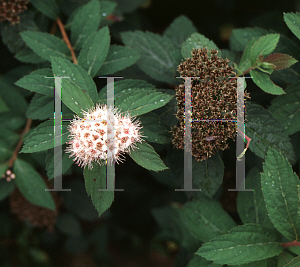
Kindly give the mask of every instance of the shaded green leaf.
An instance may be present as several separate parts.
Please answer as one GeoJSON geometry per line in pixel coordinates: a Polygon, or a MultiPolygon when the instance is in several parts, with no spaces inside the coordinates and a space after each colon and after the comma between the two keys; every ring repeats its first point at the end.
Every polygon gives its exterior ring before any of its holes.
{"type": "Polygon", "coordinates": [[[77,218],[73,215],[69,213],[60,213],[57,219],[56,225],[59,230],[63,233],[69,236],[80,236],[82,233],[80,224],[77,218]]]}
{"type": "Polygon", "coordinates": [[[189,19],[184,15],[181,15],[176,18],[173,21],[167,28],[164,32],[163,36],[165,36],[169,38],[173,41],[174,45],[176,45],[178,49],[181,49],[182,43],[189,37],[194,33],[198,31],[197,30],[192,21],[189,19]]]}
{"type": "Polygon", "coordinates": [[[283,267],[288,263],[295,258],[294,254],[293,254],[288,251],[283,251],[278,257],[278,263],[277,267],[283,267]]]}
{"type": "Polygon", "coordinates": [[[284,13],[284,20],[287,25],[289,28],[298,39],[300,39],[300,13],[298,12],[294,13],[284,13]]]}
{"type": "Polygon", "coordinates": [[[299,256],[295,258],[288,263],[289,264],[284,265],[284,267],[298,267],[300,263],[300,256],[299,256]]]}
{"type": "Polygon", "coordinates": [[[26,199],[33,204],[53,210],[55,210],[55,203],[49,191],[45,191],[48,187],[42,178],[36,170],[27,162],[23,160],[17,158],[13,166],[13,172],[16,176],[15,181],[19,189],[26,199]]]}
{"type": "Polygon", "coordinates": [[[114,191],[98,191],[98,189],[106,189],[106,165],[100,166],[101,165],[96,165],[94,164],[92,171],[87,168],[84,169],[84,176],[86,189],[89,196],[91,196],[92,200],[93,203],[98,212],[99,217],[100,217],[102,213],[106,211],[111,205],[114,199],[114,191]]]}
{"type": "Polygon", "coordinates": [[[158,172],[158,171],[162,171],[169,168],[163,163],[163,162],[155,151],[152,146],[147,143],[143,142],[144,143],[137,143],[135,144],[136,148],[129,153],[130,157],[139,165],[146,169],[158,172]]]}
{"type": "Polygon", "coordinates": [[[122,32],[121,37],[124,44],[137,51],[141,54],[141,58],[138,60],[137,64],[141,70],[154,79],[160,81],[170,83],[175,83],[179,82],[175,79],[178,62],[175,61],[170,52],[175,50],[175,47],[170,39],[151,32],[133,31],[135,32],[122,32]]]}
{"type": "Polygon", "coordinates": [[[12,157],[13,153],[13,149],[5,140],[1,139],[0,140],[0,162],[4,162],[8,160],[12,157]]]}
{"type": "Polygon", "coordinates": [[[31,0],[30,3],[34,5],[35,9],[36,8],[45,15],[51,19],[55,21],[58,16],[59,10],[59,8],[55,0],[42,0],[44,1],[36,0],[31,0]]]}
{"type": "Polygon", "coordinates": [[[97,74],[107,56],[109,50],[110,44],[110,38],[109,29],[107,26],[94,33],[92,33],[84,43],[79,55],[78,59],[78,63],[93,77],[97,74]]]}
{"type": "Polygon", "coordinates": [[[300,82],[297,82],[286,88],[286,94],[279,96],[272,100],[271,104],[268,111],[271,111],[275,119],[284,127],[285,131],[288,135],[294,134],[296,132],[300,130],[300,108],[299,104],[300,100],[300,82]]]}
{"type": "MultiPolygon", "coordinates": [[[[90,100],[96,101],[98,96],[97,95],[97,89],[95,83],[91,77],[81,66],[74,64],[67,60],[62,58],[55,57],[51,57],[51,63],[54,75],[60,77],[70,77],[70,79],[62,79],[62,84],[67,80],[69,81],[65,82],[70,86],[75,83],[77,85],[76,88],[80,87],[82,94],[74,88],[74,94],[70,96],[76,97],[76,94],[80,94],[82,98],[86,101],[90,102],[90,100]]],[[[68,101],[63,95],[66,89],[62,85],[62,101],[68,101]]],[[[80,104],[80,99],[78,98],[75,100],[80,104]]],[[[81,104],[84,105],[84,103],[81,104]]]]}
{"type": "Polygon", "coordinates": [[[184,221],[193,235],[199,240],[203,242],[206,242],[212,239],[225,233],[237,225],[230,216],[222,208],[219,202],[204,197],[200,200],[188,202],[184,205],[183,210],[184,215],[183,216],[184,221]]]}
{"type": "Polygon", "coordinates": [[[112,74],[116,72],[124,69],[132,65],[137,62],[138,59],[140,59],[140,54],[136,51],[128,47],[121,46],[117,45],[111,45],[110,47],[106,58],[98,72],[97,75],[101,76],[102,75],[112,74]]]}
{"type": "Polygon", "coordinates": [[[125,93],[121,96],[116,97],[115,104],[118,108],[122,109],[122,112],[128,111],[132,116],[136,116],[144,114],[161,107],[168,103],[173,97],[172,95],[166,94],[159,92],[155,91],[152,89],[144,89],[136,88],[133,90],[128,91],[130,92],[125,93]]]}
{"type": "Polygon", "coordinates": [[[257,39],[254,39],[250,40],[245,49],[240,60],[239,67],[239,68],[241,71],[245,71],[249,69],[251,66],[251,56],[250,54],[252,46],[257,39]]]}
{"type": "Polygon", "coordinates": [[[274,228],[274,227],[269,217],[261,188],[260,175],[258,168],[254,167],[248,173],[245,180],[246,185],[245,188],[248,189],[253,189],[253,192],[241,191],[238,192],[237,204],[237,208],[239,215],[241,219],[244,224],[249,223],[254,223],[263,225],[269,228],[274,228]]]}
{"type": "Polygon", "coordinates": [[[26,114],[27,118],[42,120],[44,120],[53,117],[54,109],[54,103],[53,98],[46,96],[38,94],[35,94],[31,100],[31,101],[26,114]]]}
{"type": "Polygon", "coordinates": [[[252,69],[254,70],[250,70],[250,74],[253,79],[253,82],[260,88],[267,93],[275,95],[278,95],[285,94],[284,90],[280,87],[276,85],[271,81],[270,76],[270,75],[259,70],[258,70],[252,69]]]}
{"type": "Polygon", "coordinates": [[[45,68],[43,69],[39,69],[34,71],[15,82],[16,85],[31,91],[51,97],[53,97],[54,93],[54,80],[53,74],[51,69],[49,68],[45,68]],[[45,78],[47,77],[53,77],[53,78],[45,78]]]}
{"type": "Polygon", "coordinates": [[[33,50],[26,46],[16,53],[14,57],[18,60],[24,63],[31,63],[35,64],[47,61],[41,57],[34,52],[33,50]]]}
{"type": "Polygon", "coordinates": [[[51,56],[61,57],[67,59],[71,60],[70,53],[70,52],[65,42],[59,38],[55,36],[48,33],[33,31],[24,31],[20,33],[20,34],[22,38],[25,42],[29,48],[30,48],[38,55],[48,61],[52,60],[51,59],[51,56]]]}
{"type": "Polygon", "coordinates": [[[1,201],[11,194],[15,187],[15,185],[14,181],[11,181],[9,182],[4,179],[1,179],[2,175],[4,175],[6,171],[8,168],[8,163],[2,163],[4,164],[0,164],[0,201],[1,201]]]}
{"type": "Polygon", "coordinates": [[[77,9],[72,21],[71,28],[71,41],[73,45],[74,48],[77,49],[81,48],[86,39],[92,34],[97,31],[100,21],[100,2],[97,0],[92,0],[78,9],[77,9]]]}
{"type": "Polygon", "coordinates": [[[229,233],[218,237],[202,245],[196,254],[220,264],[229,264],[234,265],[243,264],[272,257],[280,254],[283,250],[281,243],[281,235],[276,231],[257,224],[248,224],[244,225],[238,226],[227,232],[229,233]]]}
{"type": "Polygon", "coordinates": [[[195,254],[192,259],[187,266],[188,267],[201,267],[199,266],[204,267],[220,267],[223,265],[213,263],[212,261],[209,261],[204,258],[199,256],[200,255],[195,254]]]}
{"type": "Polygon", "coordinates": [[[298,234],[300,233],[300,225],[296,225],[298,214],[297,215],[298,207],[298,196],[297,185],[300,185],[299,179],[293,170],[289,162],[279,153],[275,150],[269,149],[263,164],[263,171],[261,174],[261,186],[269,216],[273,224],[277,230],[290,240],[299,240],[298,234]]]}
{"type": "Polygon", "coordinates": [[[246,107],[247,121],[245,125],[246,135],[252,139],[249,145],[250,150],[258,156],[264,159],[270,146],[272,148],[279,152],[290,161],[292,165],[296,162],[295,156],[292,145],[288,136],[285,132],[283,127],[279,123],[272,115],[271,113],[259,105],[255,104],[247,104],[246,107]]]}
{"type": "MultiPolygon", "coordinates": [[[[19,153],[30,153],[42,151],[50,149],[61,144],[55,144],[54,127],[54,120],[47,120],[36,127],[26,139],[22,149],[19,153]]],[[[61,136],[62,140],[62,144],[66,143],[68,140],[68,133],[67,128],[68,122],[62,121],[62,134],[61,136]]]]}
{"type": "Polygon", "coordinates": [[[186,41],[182,44],[182,48],[181,52],[183,57],[185,58],[189,58],[191,57],[191,53],[193,49],[207,48],[209,52],[211,49],[215,49],[219,50],[218,56],[221,56],[221,52],[213,41],[210,40],[203,35],[198,33],[193,33],[190,37],[186,39],[186,41]]]}

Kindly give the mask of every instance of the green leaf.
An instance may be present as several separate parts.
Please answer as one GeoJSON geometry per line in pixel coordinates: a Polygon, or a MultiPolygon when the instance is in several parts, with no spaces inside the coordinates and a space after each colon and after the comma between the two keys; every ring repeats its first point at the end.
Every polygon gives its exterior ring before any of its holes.
{"type": "Polygon", "coordinates": [[[206,47],[208,50],[209,51],[212,49],[216,49],[219,51],[218,56],[221,56],[221,52],[213,41],[210,40],[203,35],[198,33],[193,33],[190,37],[186,39],[186,41],[182,44],[182,48],[181,52],[183,57],[185,58],[189,58],[191,57],[191,53],[193,49],[197,49],[206,47]]]}
{"type": "Polygon", "coordinates": [[[48,17],[53,20],[56,20],[58,16],[59,12],[59,8],[55,0],[42,0],[44,1],[36,0],[31,0],[30,3],[34,5],[35,9],[36,8],[41,12],[48,17]]]}
{"type": "Polygon", "coordinates": [[[222,160],[218,154],[216,154],[206,160],[201,162],[197,161],[193,158],[192,166],[193,170],[193,188],[197,188],[201,189],[201,193],[211,198],[217,191],[221,185],[223,180],[224,172],[224,166],[222,160]]]}
{"type": "Polygon", "coordinates": [[[79,55],[78,59],[78,63],[93,77],[97,74],[107,56],[109,49],[110,43],[110,39],[109,28],[106,26],[98,31],[91,34],[84,43],[79,55]]]}
{"type": "Polygon", "coordinates": [[[196,254],[220,264],[229,264],[234,265],[243,264],[272,257],[280,254],[283,250],[281,243],[281,235],[276,231],[257,224],[247,224],[238,226],[229,231],[229,233],[218,237],[203,245],[199,249],[196,254]]]}
{"type": "Polygon", "coordinates": [[[269,33],[269,31],[265,29],[257,27],[253,27],[255,28],[251,28],[233,29],[232,31],[229,42],[231,50],[242,52],[246,47],[251,40],[258,38],[269,33]]]}
{"type": "MultiPolygon", "coordinates": [[[[34,52],[33,50],[26,46],[16,53],[14,57],[18,60],[24,63],[30,63],[35,64],[45,62],[46,60],[41,57],[34,52]]],[[[21,40],[21,37],[20,38],[21,40]]]]}
{"type": "Polygon", "coordinates": [[[299,114],[300,109],[299,105],[300,97],[300,82],[297,82],[286,88],[286,94],[279,96],[272,100],[269,110],[273,115],[276,120],[284,127],[286,133],[289,135],[293,134],[300,130],[300,112],[299,114]]]}
{"type": "Polygon", "coordinates": [[[15,187],[15,184],[13,180],[9,182],[4,179],[1,179],[1,176],[5,173],[8,168],[8,163],[4,163],[0,165],[0,201],[1,201],[11,194],[15,187]]]}
{"type": "Polygon", "coordinates": [[[169,38],[160,36],[160,35],[149,32],[136,31],[134,32],[122,32],[121,37],[124,44],[135,50],[141,54],[141,57],[137,63],[140,69],[144,71],[148,75],[155,80],[170,83],[178,83],[175,77],[176,75],[177,66],[179,62],[175,61],[173,56],[171,56],[171,52],[175,50],[175,46],[169,38]]]}
{"type": "Polygon", "coordinates": [[[212,239],[225,233],[237,225],[230,216],[224,211],[219,202],[215,200],[211,200],[205,197],[200,200],[188,202],[184,205],[183,210],[184,216],[183,216],[185,223],[188,227],[191,232],[196,238],[202,242],[206,242],[212,239]]]}
{"type": "Polygon", "coordinates": [[[267,93],[275,95],[278,95],[285,94],[285,93],[282,88],[276,85],[271,81],[270,76],[270,75],[261,71],[252,69],[254,70],[250,70],[250,74],[253,79],[253,82],[260,88],[267,93]]]}
{"type": "Polygon", "coordinates": [[[261,37],[256,41],[252,45],[250,53],[251,63],[252,67],[254,65],[257,59],[260,55],[267,55],[273,52],[273,51],[276,47],[280,37],[280,34],[268,34],[266,35],[261,37]]]}
{"type": "Polygon", "coordinates": [[[289,28],[298,39],[300,39],[300,13],[298,12],[294,13],[284,13],[284,20],[287,25],[289,28]]]}
{"type": "Polygon", "coordinates": [[[131,48],[117,45],[111,45],[110,47],[106,58],[98,72],[97,75],[98,76],[110,74],[113,74],[130,66],[137,62],[140,57],[141,57],[139,53],[131,48]]]}
{"type": "Polygon", "coordinates": [[[161,144],[165,144],[170,142],[171,140],[171,136],[169,132],[169,126],[163,121],[158,117],[158,115],[153,112],[148,113],[140,116],[139,118],[143,127],[143,135],[147,137],[147,141],[150,142],[161,144]]]}
{"type": "Polygon", "coordinates": [[[253,167],[248,173],[245,180],[246,184],[245,189],[253,189],[253,192],[241,191],[238,192],[237,204],[237,208],[239,215],[241,219],[244,224],[249,223],[253,223],[260,224],[272,229],[274,227],[269,217],[261,188],[260,175],[258,167],[253,167]]]}
{"type": "Polygon", "coordinates": [[[72,21],[71,28],[71,41],[73,45],[74,48],[77,49],[81,48],[86,39],[92,34],[97,31],[100,21],[101,17],[100,16],[100,2],[97,0],[92,0],[75,11],[76,12],[72,21]]]}
{"type": "Polygon", "coordinates": [[[48,33],[33,31],[23,31],[20,35],[27,45],[30,48],[38,55],[48,61],[50,61],[52,56],[60,57],[71,60],[70,53],[70,52],[65,42],[59,38],[55,36],[48,33]]]}
{"type": "Polygon", "coordinates": [[[155,151],[152,146],[147,143],[143,142],[145,143],[135,143],[136,149],[132,150],[129,155],[132,159],[139,165],[146,169],[158,172],[158,171],[162,171],[169,168],[163,163],[163,162],[155,151]]]}
{"type": "Polygon", "coordinates": [[[33,204],[53,210],[55,210],[55,203],[49,191],[45,191],[48,187],[42,178],[36,170],[27,162],[23,160],[17,158],[13,166],[13,172],[16,176],[15,181],[19,189],[26,199],[33,204]]]}
{"type": "Polygon", "coordinates": [[[222,267],[222,265],[216,264],[211,261],[209,261],[204,258],[199,256],[200,255],[194,254],[193,258],[192,259],[187,266],[188,267],[201,267],[199,266],[204,267],[222,267]]]}
{"type": "Polygon", "coordinates": [[[26,118],[24,116],[17,114],[12,114],[11,112],[8,112],[0,114],[0,123],[1,127],[6,128],[10,130],[19,130],[20,128],[20,127],[24,126],[26,122],[26,118]]]}
{"type": "MultiPolygon", "coordinates": [[[[47,151],[46,162],[46,167],[47,175],[49,180],[54,178],[54,150],[52,149],[47,151]]],[[[71,155],[67,153],[66,154],[63,150],[62,153],[62,160],[56,163],[60,164],[61,161],[62,167],[62,174],[65,174],[70,168],[73,164],[73,162],[72,158],[68,157],[71,155]]]]}
{"type": "MultiPolygon", "coordinates": [[[[51,57],[51,63],[54,75],[60,77],[58,76],[65,77],[70,77],[70,79],[62,79],[63,81],[66,80],[71,80],[66,83],[71,84],[75,83],[83,92],[85,94],[81,96],[85,99],[87,99],[87,96],[91,98],[85,101],[91,101],[90,100],[96,101],[98,97],[97,92],[97,88],[92,78],[91,77],[81,66],[74,64],[67,60],[62,58],[55,57],[51,57]]],[[[62,90],[63,94],[65,90],[65,89],[62,85],[62,90]]],[[[70,96],[74,97],[76,95],[74,94],[70,96]]],[[[62,96],[63,98],[63,102],[64,100],[64,96],[62,96]]]]}
{"type": "Polygon", "coordinates": [[[68,122],[62,121],[62,133],[61,137],[62,139],[62,143],[60,144],[54,144],[55,142],[54,129],[54,120],[47,120],[36,127],[29,136],[25,139],[25,143],[20,153],[30,153],[42,151],[50,149],[56,146],[62,145],[68,141],[68,133],[67,128],[68,122]]]}
{"type": "Polygon", "coordinates": [[[239,64],[239,70],[244,71],[248,70],[251,66],[251,56],[250,54],[252,46],[257,39],[252,39],[247,45],[244,51],[239,64]]]}
{"type": "Polygon", "coordinates": [[[144,114],[161,107],[167,104],[173,97],[172,95],[166,94],[159,92],[155,91],[152,89],[145,89],[135,88],[135,90],[131,90],[120,97],[120,96],[116,97],[115,104],[118,107],[124,112],[128,111],[131,116],[136,116],[144,114]]]}
{"type": "Polygon", "coordinates": [[[289,67],[299,61],[290,56],[285,54],[276,53],[276,54],[269,55],[269,56],[264,59],[264,62],[267,62],[272,64],[276,66],[277,67],[273,69],[276,70],[281,70],[289,67]]]}
{"type": "Polygon", "coordinates": [[[63,233],[69,236],[80,236],[82,233],[80,224],[78,220],[75,216],[70,213],[60,213],[57,219],[56,225],[59,230],[63,233]]]}
{"type": "Polygon", "coordinates": [[[53,97],[54,93],[54,80],[53,74],[51,69],[49,68],[45,68],[43,69],[39,69],[34,71],[15,82],[16,85],[31,91],[34,92],[48,96],[53,97]],[[53,78],[45,78],[47,77],[53,77],[53,78]]]}
{"type": "Polygon", "coordinates": [[[10,110],[8,106],[7,106],[5,102],[1,96],[0,94],[0,113],[7,112],[10,110]]]}
{"type": "Polygon", "coordinates": [[[271,113],[259,105],[255,104],[247,104],[246,109],[247,121],[245,125],[246,135],[252,139],[249,145],[249,149],[260,158],[264,159],[270,146],[272,148],[279,152],[290,161],[292,165],[296,162],[295,153],[294,155],[293,147],[288,136],[285,132],[284,129],[272,115],[271,113]]]}
{"type": "Polygon", "coordinates": [[[295,258],[294,254],[293,254],[288,251],[283,251],[278,257],[278,263],[277,267],[283,267],[288,263],[295,258]]]}
{"type": "Polygon", "coordinates": [[[115,2],[101,0],[100,3],[101,19],[100,27],[108,21],[105,20],[109,14],[110,16],[114,11],[116,7],[118,4],[115,2]]]}
{"type": "Polygon", "coordinates": [[[173,21],[164,32],[163,36],[170,38],[177,47],[179,49],[181,49],[182,43],[189,37],[194,33],[198,31],[197,30],[195,26],[193,25],[192,21],[185,16],[184,15],[180,15],[175,19],[173,21]]]}
{"type": "Polygon", "coordinates": [[[300,256],[299,256],[295,258],[288,263],[289,264],[284,265],[284,267],[298,267],[300,263],[300,256]]]}
{"type": "Polygon", "coordinates": [[[50,97],[38,94],[35,94],[31,100],[31,101],[26,114],[27,118],[42,120],[48,119],[53,117],[54,109],[53,96],[52,98],[50,97]]]}
{"type": "Polygon", "coordinates": [[[91,196],[92,200],[93,203],[98,212],[99,216],[100,217],[102,213],[104,213],[111,205],[114,199],[114,191],[98,191],[98,189],[106,189],[106,165],[100,166],[97,163],[96,167],[94,164],[92,171],[87,168],[84,169],[84,175],[86,190],[89,196],[91,196]]]}
{"type": "Polygon", "coordinates": [[[0,162],[4,162],[8,160],[12,157],[13,153],[13,149],[12,148],[7,142],[2,139],[0,139],[0,162]]]}
{"type": "Polygon", "coordinates": [[[298,207],[298,194],[297,185],[300,185],[298,176],[293,171],[292,167],[288,161],[280,153],[270,148],[263,164],[263,173],[261,173],[261,186],[269,216],[275,228],[289,240],[299,240],[298,234],[300,234],[300,225],[296,225],[298,214],[297,215],[298,207]]]}
{"type": "Polygon", "coordinates": [[[10,147],[14,148],[17,144],[19,140],[20,137],[19,134],[18,134],[11,130],[7,128],[3,127],[1,127],[0,135],[0,139],[1,139],[6,142],[6,143],[10,145],[10,147]]]}

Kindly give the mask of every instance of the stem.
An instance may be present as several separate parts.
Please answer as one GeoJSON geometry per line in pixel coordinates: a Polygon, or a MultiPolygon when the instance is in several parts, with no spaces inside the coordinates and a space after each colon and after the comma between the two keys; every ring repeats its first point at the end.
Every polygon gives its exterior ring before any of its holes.
{"type": "Polygon", "coordinates": [[[253,67],[249,67],[247,70],[242,73],[242,77],[243,76],[249,72],[251,71],[249,70],[255,69],[253,67]]]}
{"type": "Polygon", "coordinates": [[[282,246],[283,248],[288,247],[296,246],[300,246],[300,242],[297,242],[297,240],[294,241],[282,243],[282,246]]]}
{"type": "Polygon", "coordinates": [[[78,64],[78,63],[74,50],[66,33],[65,28],[63,24],[59,18],[58,19],[57,17],[56,22],[60,30],[63,37],[63,39],[67,45],[71,53],[73,62],[75,63],[73,64],[78,64]]]}
{"type": "Polygon", "coordinates": [[[9,161],[9,165],[8,167],[9,169],[12,168],[13,164],[16,159],[20,149],[21,149],[23,142],[23,136],[29,131],[32,121],[33,120],[29,118],[27,121],[25,128],[21,134],[20,135],[19,141],[14,152],[12,157],[9,161]]]}

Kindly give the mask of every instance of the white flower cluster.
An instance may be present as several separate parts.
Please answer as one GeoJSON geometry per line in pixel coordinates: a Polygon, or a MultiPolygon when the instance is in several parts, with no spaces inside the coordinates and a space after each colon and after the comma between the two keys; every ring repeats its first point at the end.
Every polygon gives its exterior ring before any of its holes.
{"type": "Polygon", "coordinates": [[[73,162],[74,160],[78,166],[85,167],[87,164],[90,170],[92,167],[92,162],[98,162],[100,165],[105,162],[111,165],[114,162],[122,162],[121,153],[130,152],[130,146],[133,150],[135,142],[142,142],[140,130],[142,128],[139,121],[134,122],[134,118],[128,114],[125,116],[121,116],[117,109],[111,107],[109,108],[105,105],[98,105],[88,111],[83,112],[84,117],[80,119],[77,115],[69,126],[70,136],[69,134],[70,140],[69,145],[66,150],[67,153],[72,153],[70,157],[74,156],[73,162]]]}

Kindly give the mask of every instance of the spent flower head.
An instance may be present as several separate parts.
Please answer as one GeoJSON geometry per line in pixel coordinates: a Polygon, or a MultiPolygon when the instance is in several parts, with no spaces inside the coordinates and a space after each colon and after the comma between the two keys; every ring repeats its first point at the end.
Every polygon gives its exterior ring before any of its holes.
{"type": "Polygon", "coordinates": [[[87,164],[90,170],[93,166],[92,163],[96,162],[101,165],[105,163],[110,165],[114,162],[118,163],[123,161],[121,157],[125,152],[130,153],[130,148],[134,149],[136,142],[142,142],[140,130],[141,129],[140,122],[129,114],[123,115],[115,108],[97,104],[95,107],[87,111],[83,111],[83,118],[75,117],[69,126],[70,138],[69,146],[67,147],[66,152],[71,153],[70,157],[74,156],[74,160],[78,166],[85,167],[87,164]]]}
{"type": "MultiPolygon", "coordinates": [[[[237,107],[237,103],[241,103],[241,99],[237,99],[237,79],[229,76],[235,76],[233,69],[229,64],[229,60],[217,56],[218,51],[213,49],[209,51],[205,48],[192,50],[192,58],[188,58],[177,67],[181,77],[200,77],[192,79],[191,89],[192,105],[192,124],[191,128],[192,134],[192,155],[199,161],[205,160],[213,155],[219,150],[224,150],[228,148],[228,138],[235,140],[236,136],[237,107]]],[[[176,90],[177,107],[178,107],[176,116],[180,124],[172,129],[173,135],[172,142],[174,146],[179,149],[184,149],[185,115],[184,117],[185,107],[185,87],[182,83],[176,90]]],[[[245,90],[244,97],[244,102],[246,102],[246,98],[250,98],[249,94],[245,90]]]]}

